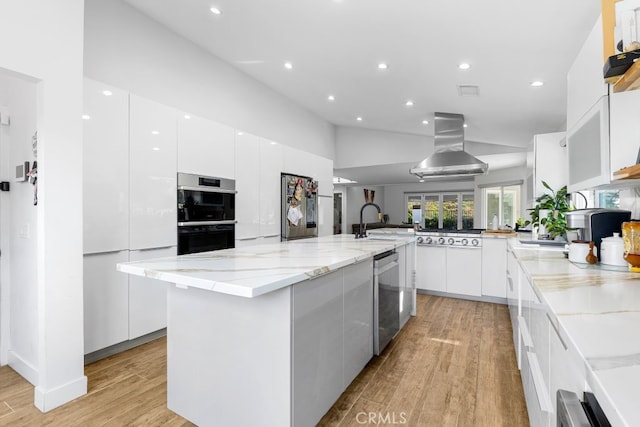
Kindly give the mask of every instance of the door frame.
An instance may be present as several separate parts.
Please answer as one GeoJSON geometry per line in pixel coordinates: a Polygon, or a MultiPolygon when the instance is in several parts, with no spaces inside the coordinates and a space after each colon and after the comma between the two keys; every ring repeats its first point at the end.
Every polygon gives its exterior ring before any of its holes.
{"type": "MultiPolygon", "coordinates": [[[[340,194],[341,196],[341,211],[342,215],[341,234],[349,234],[347,233],[346,218],[346,208],[347,204],[346,202],[347,194],[344,188],[339,188],[341,189],[334,189],[333,194],[333,199],[335,199],[336,194],[340,194]]],[[[333,226],[332,229],[333,231],[333,226]]]]}
{"type": "MultiPolygon", "coordinates": [[[[10,312],[10,268],[9,258],[10,254],[9,249],[9,213],[10,193],[6,192],[0,192],[0,250],[2,253],[0,255],[0,366],[8,364],[8,357],[10,330],[9,326],[10,312]]],[[[9,181],[11,186],[10,173],[10,140],[9,125],[1,124],[1,122],[8,122],[3,119],[10,116],[8,108],[0,106],[0,180],[9,181]]]]}

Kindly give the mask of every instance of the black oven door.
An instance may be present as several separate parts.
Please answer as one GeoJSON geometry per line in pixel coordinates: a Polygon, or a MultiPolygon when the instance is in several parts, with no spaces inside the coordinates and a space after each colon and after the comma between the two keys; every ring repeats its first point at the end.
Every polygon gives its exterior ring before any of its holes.
{"type": "Polygon", "coordinates": [[[226,221],[235,219],[235,192],[231,191],[227,192],[223,191],[213,191],[193,189],[178,189],[177,200],[178,198],[178,222],[181,223],[203,221],[226,221]]]}
{"type": "Polygon", "coordinates": [[[214,225],[186,225],[178,227],[178,247],[177,251],[179,256],[180,255],[218,250],[235,247],[235,224],[218,224],[214,225]]]}

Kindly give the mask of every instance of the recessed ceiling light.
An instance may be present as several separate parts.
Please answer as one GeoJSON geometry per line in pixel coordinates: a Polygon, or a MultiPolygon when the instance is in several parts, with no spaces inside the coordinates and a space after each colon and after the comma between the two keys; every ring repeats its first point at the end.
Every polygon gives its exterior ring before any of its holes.
{"type": "Polygon", "coordinates": [[[387,64],[382,62],[378,64],[378,69],[383,70],[384,70],[388,69],[388,65],[387,64]]]}
{"type": "Polygon", "coordinates": [[[284,63],[284,67],[289,70],[291,70],[293,68],[293,64],[290,62],[288,61],[284,63]]]}
{"type": "Polygon", "coordinates": [[[426,181],[423,179],[419,179],[420,184],[421,183],[424,183],[426,181]]]}
{"type": "Polygon", "coordinates": [[[215,7],[211,7],[210,10],[214,15],[221,15],[222,13],[222,12],[219,8],[215,7]]]}
{"type": "Polygon", "coordinates": [[[105,90],[102,92],[104,96],[111,96],[112,94],[113,93],[109,90],[105,90]]]}
{"type": "Polygon", "coordinates": [[[159,135],[160,133],[159,131],[155,130],[154,130],[150,132],[152,133],[151,134],[155,135],[159,135]]]}
{"type": "Polygon", "coordinates": [[[154,151],[158,151],[161,149],[158,147],[153,147],[152,150],[154,151]]]}
{"type": "Polygon", "coordinates": [[[236,135],[241,136],[245,134],[241,131],[240,131],[236,133],[238,134],[236,135]]]}
{"type": "Polygon", "coordinates": [[[426,125],[429,124],[429,121],[427,120],[424,120],[423,119],[422,124],[426,125]]]}
{"type": "Polygon", "coordinates": [[[270,144],[273,145],[277,145],[277,142],[273,141],[271,141],[270,144]]]}
{"type": "Polygon", "coordinates": [[[460,63],[458,66],[459,69],[463,70],[467,70],[472,66],[468,63],[460,63]]]}
{"type": "Polygon", "coordinates": [[[183,117],[188,120],[191,119],[191,116],[187,114],[186,113],[183,117]]]}
{"type": "Polygon", "coordinates": [[[364,119],[360,116],[359,116],[355,119],[358,121],[362,121],[364,119]]]}
{"type": "Polygon", "coordinates": [[[89,120],[92,118],[89,115],[85,114],[84,114],[80,117],[84,120],[89,120]]]}
{"type": "Polygon", "coordinates": [[[411,100],[407,100],[405,104],[406,107],[410,107],[414,106],[414,102],[411,100]]]}
{"type": "Polygon", "coordinates": [[[465,122],[463,125],[464,128],[467,128],[468,126],[465,122]]]}
{"type": "Polygon", "coordinates": [[[533,87],[540,87],[544,85],[544,82],[539,80],[538,80],[531,82],[530,86],[531,85],[533,87]]]}
{"type": "Polygon", "coordinates": [[[328,95],[327,100],[330,101],[335,101],[335,96],[333,95],[328,95]]]}

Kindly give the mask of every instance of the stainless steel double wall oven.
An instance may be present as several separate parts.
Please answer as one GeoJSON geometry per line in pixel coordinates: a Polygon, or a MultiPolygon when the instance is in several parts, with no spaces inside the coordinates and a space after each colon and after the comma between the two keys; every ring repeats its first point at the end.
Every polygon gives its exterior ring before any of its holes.
{"type": "Polygon", "coordinates": [[[178,255],[210,251],[235,247],[235,199],[236,193],[234,180],[182,173],[178,173],[177,182],[178,219],[177,224],[178,255]]]}

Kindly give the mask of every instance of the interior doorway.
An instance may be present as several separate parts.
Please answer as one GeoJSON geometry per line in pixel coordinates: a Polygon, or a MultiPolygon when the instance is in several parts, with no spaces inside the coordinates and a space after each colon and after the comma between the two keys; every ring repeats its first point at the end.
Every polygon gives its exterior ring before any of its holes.
{"type": "Polygon", "coordinates": [[[334,193],[333,206],[334,217],[333,226],[333,234],[343,234],[343,193],[339,192],[334,193]]]}

